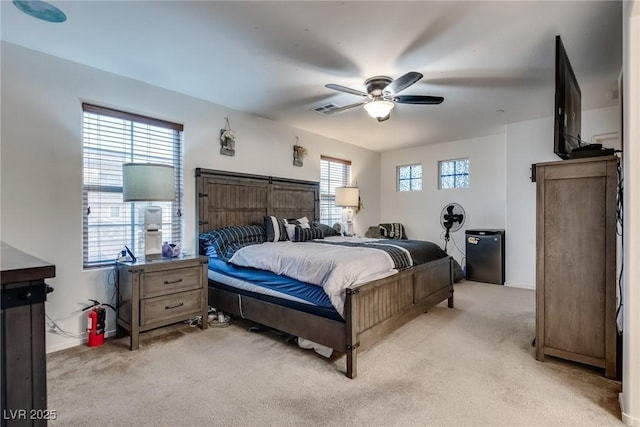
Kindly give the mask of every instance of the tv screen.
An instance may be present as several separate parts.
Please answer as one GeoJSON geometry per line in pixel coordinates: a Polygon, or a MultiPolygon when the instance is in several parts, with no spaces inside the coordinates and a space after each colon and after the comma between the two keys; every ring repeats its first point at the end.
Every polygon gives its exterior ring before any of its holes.
{"type": "Polygon", "coordinates": [[[568,159],[571,151],[581,145],[581,91],[570,63],[559,34],[556,38],[555,77],[555,102],[554,125],[554,153],[563,159],[568,159]]]}

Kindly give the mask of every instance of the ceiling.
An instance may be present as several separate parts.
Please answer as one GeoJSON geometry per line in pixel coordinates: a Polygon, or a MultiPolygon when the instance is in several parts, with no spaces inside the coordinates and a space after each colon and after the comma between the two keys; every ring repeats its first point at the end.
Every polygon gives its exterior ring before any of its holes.
{"type": "Polygon", "coordinates": [[[237,110],[377,151],[444,142],[501,133],[507,123],[552,116],[554,92],[555,35],[560,34],[582,91],[582,110],[617,105],[617,81],[622,62],[622,9],[620,1],[456,2],[345,1],[225,2],[195,1],[50,1],[67,15],[67,22],[56,24],[38,20],[19,11],[10,1],[1,1],[1,34],[2,40],[216,103],[237,110]],[[387,121],[379,123],[359,107],[326,117],[311,109],[331,103],[342,106],[357,102],[363,98],[326,89],[324,84],[333,83],[365,91],[364,81],[371,76],[384,75],[397,78],[410,70],[424,74],[422,80],[403,91],[402,95],[432,95],[446,98],[441,105],[396,105],[387,121]]]}

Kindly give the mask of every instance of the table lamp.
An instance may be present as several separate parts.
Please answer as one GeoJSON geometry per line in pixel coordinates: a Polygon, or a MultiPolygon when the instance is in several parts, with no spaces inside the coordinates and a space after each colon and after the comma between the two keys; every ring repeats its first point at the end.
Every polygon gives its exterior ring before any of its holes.
{"type": "Polygon", "coordinates": [[[351,235],[351,226],[353,222],[353,208],[359,205],[359,187],[339,187],[335,189],[335,206],[346,208],[343,212],[343,220],[346,212],[346,231],[347,235],[351,235]]]}
{"type": "MultiPolygon", "coordinates": [[[[175,178],[173,166],[162,164],[140,163],[124,163],[123,168],[123,202],[148,202],[171,201],[175,200],[175,178]]],[[[144,251],[145,259],[162,258],[162,207],[149,205],[144,208],[144,251]]]]}

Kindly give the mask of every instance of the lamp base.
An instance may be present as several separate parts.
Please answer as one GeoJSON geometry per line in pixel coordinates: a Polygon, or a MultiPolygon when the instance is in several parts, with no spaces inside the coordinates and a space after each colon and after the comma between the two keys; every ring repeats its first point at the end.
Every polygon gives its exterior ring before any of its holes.
{"type": "Polygon", "coordinates": [[[348,236],[352,236],[353,230],[353,209],[349,207],[343,209],[343,213],[342,217],[343,221],[345,224],[345,235],[348,236]]]}
{"type": "Polygon", "coordinates": [[[145,255],[145,259],[158,259],[162,258],[162,235],[161,231],[145,231],[145,249],[144,253],[145,255]]]}
{"type": "Polygon", "coordinates": [[[349,221],[348,220],[345,224],[345,236],[349,236],[349,237],[353,236],[353,230],[352,232],[353,223],[349,221]]]}

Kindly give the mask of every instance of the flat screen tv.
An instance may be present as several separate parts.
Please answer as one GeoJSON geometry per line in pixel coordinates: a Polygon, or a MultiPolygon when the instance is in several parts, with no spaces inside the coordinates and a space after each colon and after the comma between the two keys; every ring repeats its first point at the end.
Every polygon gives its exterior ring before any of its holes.
{"type": "Polygon", "coordinates": [[[556,36],[555,65],[555,102],[554,125],[554,153],[563,159],[568,159],[572,150],[581,145],[581,91],[570,63],[562,42],[560,36],[556,36]]]}

